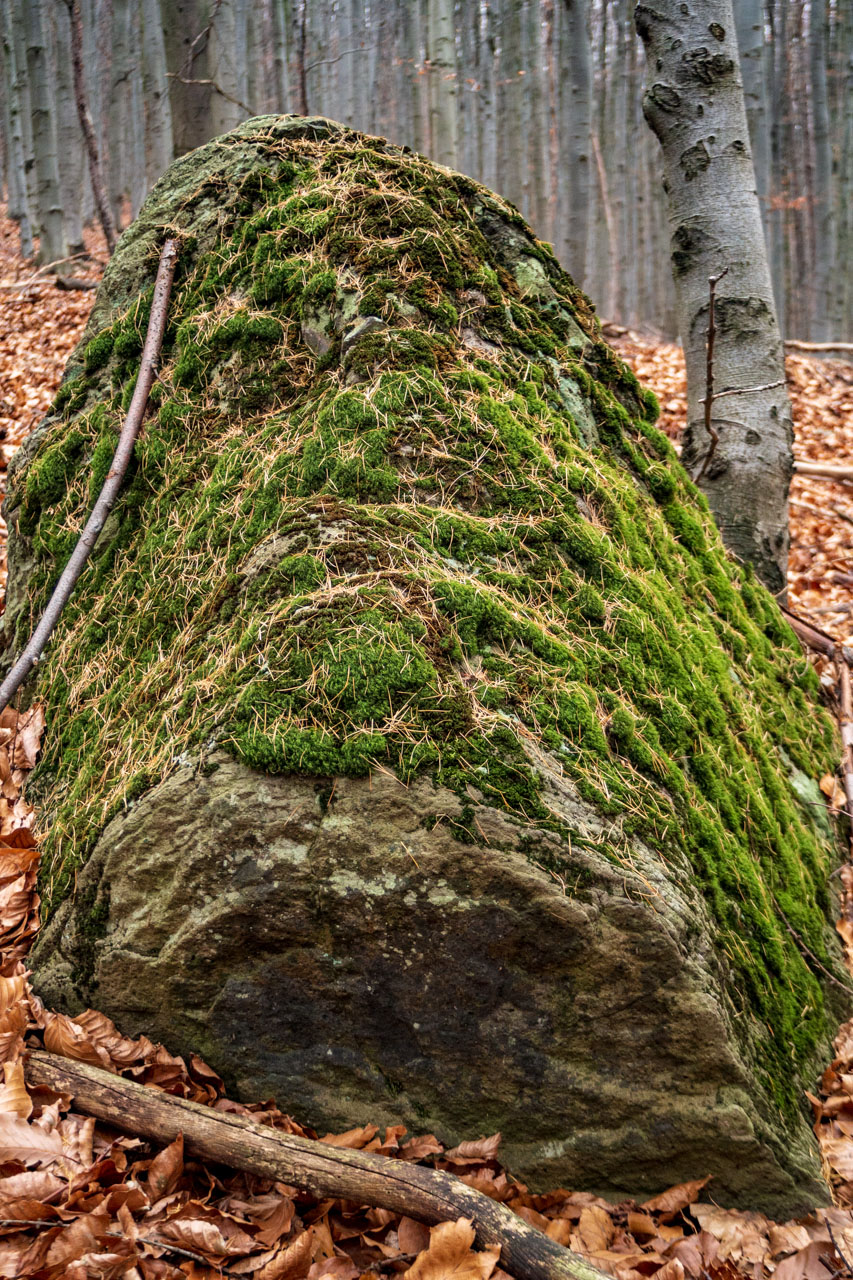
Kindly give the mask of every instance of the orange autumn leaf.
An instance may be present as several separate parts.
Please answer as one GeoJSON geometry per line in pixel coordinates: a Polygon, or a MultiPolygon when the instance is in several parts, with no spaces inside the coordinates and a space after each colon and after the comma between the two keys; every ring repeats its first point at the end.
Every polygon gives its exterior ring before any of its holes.
{"type": "Polygon", "coordinates": [[[488,1280],[495,1268],[500,1256],[500,1248],[494,1248],[478,1252],[473,1250],[475,1231],[472,1219],[460,1218],[454,1222],[441,1223],[431,1229],[429,1247],[421,1253],[405,1274],[408,1280],[488,1280]]]}

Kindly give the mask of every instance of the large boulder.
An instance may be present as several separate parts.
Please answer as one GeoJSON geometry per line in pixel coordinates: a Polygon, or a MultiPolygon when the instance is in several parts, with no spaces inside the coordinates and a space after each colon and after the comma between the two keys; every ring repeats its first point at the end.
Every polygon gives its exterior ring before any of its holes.
{"type": "Polygon", "coordinates": [[[6,657],[19,647],[43,605],[106,471],[137,368],[159,247],[168,230],[182,250],[159,379],[131,473],[30,692],[47,703],[49,733],[32,785],[45,835],[43,888],[49,919],[33,958],[44,998],[73,1013],[91,1002],[132,1031],[202,1052],[245,1097],[270,1094],[317,1127],[396,1120],[455,1139],[501,1128],[509,1163],[530,1181],[641,1195],[710,1172],[716,1198],[784,1214],[827,1199],[803,1098],[844,1008],[827,881],[838,852],[813,778],[834,765],[836,744],[814,674],[768,593],[725,553],[704,503],[654,424],[656,403],[604,343],[588,302],[512,208],[468,179],[326,121],[262,116],[173,164],[121,241],[54,406],[15,466],[6,509],[11,531],[6,657]]]}

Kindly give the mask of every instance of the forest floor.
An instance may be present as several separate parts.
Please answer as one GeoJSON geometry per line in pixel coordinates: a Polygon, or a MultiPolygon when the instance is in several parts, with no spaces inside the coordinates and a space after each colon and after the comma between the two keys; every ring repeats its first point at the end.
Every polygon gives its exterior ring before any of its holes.
{"type": "MultiPolygon", "coordinates": [[[[473,1250],[473,1228],[466,1218],[430,1230],[412,1219],[348,1202],[317,1199],[295,1188],[185,1159],[181,1139],[165,1148],[123,1137],[75,1112],[70,1099],[25,1085],[24,1052],[33,1046],[92,1063],[197,1102],[246,1115],[287,1133],[318,1137],[267,1102],[246,1107],[225,1099],[221,1080],[198,1057],[185,1061],[144,1039],[123,1038],[105,1016],[91,1011],[73,1020],[45,1009],[30,988],[24,960],[38,926],[37,865],[32,812],[20,792],[38,749],[41,715],[8,711],[0,715],[0,1056],[6,1080],[0,1087],[0,1276],[35,1276],[49,1280],[125,1276],[132,1280],[179,1280],[183,1277],[255,1276],[260,1280],[338,1280],[403,1275],[419,1280],[507,1280],[496,1250],[473,1250]]],[[[533,1194],[497,1162],[499,1134],[446,1150],[431,1134],[404,1140],[405,1129],[366,1127],[319,1140],[450,1170],[620,1280],[732,1280],[776,1275],[777,1280],[836,1280],[853,1272],[853,1023],[840,1030],[834,1060],[810,1101],[836,1206],[778,1225],[761,1214],[720,1209],[700,1168],[696,1178],[646,1202],[612,1204],[591,1194],[563,1189],[533,1194]]],[[[0,217],[0,490],[10,457],[47,409],[92,306],[93,292],[61,291],[19,259],[15,226],[0,217]]],[[[853,485],[796,478],[792,489],[789,606],[841,641],[853,645],[853,485]]],[[[788,359],[798,457],[831,462],[853,461],[853,365],[795,357],[788,359]]],[[[662,401],[664,429],[677,441],[685,416],[685,373],[680,349],[623,332],[614,345],[662,401]]],[[[0,593],[5,580],[5,528],[0,521],[0,593]]],[[[96,279],[98,263],[75,263],[75,269],[96,279]]]]}

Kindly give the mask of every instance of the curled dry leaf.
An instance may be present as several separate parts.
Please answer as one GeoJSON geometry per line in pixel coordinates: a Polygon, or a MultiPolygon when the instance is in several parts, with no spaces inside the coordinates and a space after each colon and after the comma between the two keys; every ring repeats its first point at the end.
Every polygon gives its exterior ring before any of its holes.
{"type": "Polygon", "coordinates": [[[595,1206],[590,1206],[583,1209],[577,1226],[577,1232],[583,1251],[590,1254],[599,1254],[607,1251],[615,1236],[615,1226],[609,1214],[602,1208],[595,1206]]]}
{"type": "Polygon", "coordinates": [[[454,1163],[471,1163],[479,1161],[490,1161],[496,1159],[502,1135],[498,1132],[488,1137],[462,1142],[450,1150],[444,1153],[444,1159],[454,1163]]]}
{"type": "Polygon", "coordinates": [[[153,1203],[168,1195],[175,1189],[184,1169],[184,1137],[181,1133],[176,1140],[159,1152],[149,1167],[147,1187],[150,1200],[153,1203]]]}
{"type": "Polygon", "coordinates": [[[32,1103],[24,1079],[23,1062],[19,1059],[4,1062],[3,1066],[5,1081],[0,1090],[0,1113],[13,1113],[26,1120],[32,1113],[32,1103]]]}
{"type": "Polygon", "coordinates": [[[44,1031],[44,1044],[49,1051],[65,1057],[85,1062],[107,1070],[114,1070],[110,1057],[106,1050],[92,1043],[81,1026],[64,1014],[49,1013],[44,1031]]]}
{"type": "Polygon", "coordinates": [[[684,1209],[694,1201],[702,1189],[708,1184],[711,1179],[709,1175],[700,1179],[676,1185],[642,1204],[642,1209],[663,1214],[674,1214],[684,1209]]]}
{"type": "Polygon", "coordinates": [[[428,1248],[430,1236],[429,1229],[425,1224],[404,1216],[400,1221],[397,1230],[398,1242],[400,1250],[403,1254],[413,1255],[418,1254],[428,1248]]]}
{"type": "Polygon", "coordinates": [[[63,1146],[60,1134],[57,1130],[48,1131],[13,1114],[1,1114],[0,1119],[0,1163],[19,1162],[25,1165],[43,1164],[49,1165],[54,1163],[63,1156],[63,1146]]]}
{"type": "Polygon", "coordinates": [[[378,1127],[373,1124],[350,1130],[342,1134],[335,1134],[329,1133],[320,1139],[324,1143],[340,1148],[361,1149],[367,1146],[378,1132],[378,1127]]]}
{"type": "Polygon", "coordinates": [[[272,1259],[254,1273],[254,1280],[303,1280],[308,1274],[312,1261],[312,1252],[313,1244],[311,1230],[303,1232],[277,1252],[272,1259]]]}
{"type": "Polygon", "coordinates": [[[478,1252],[473,1250],[475,1231],[472,1219],[461,1218],[453,1222],[445,1222],[431,1228],[429,1247],[420,1254],[406,1274],[407,1280],[489,1280],[500,1258],[500,1249],[496,1248],[478,1252]]]}

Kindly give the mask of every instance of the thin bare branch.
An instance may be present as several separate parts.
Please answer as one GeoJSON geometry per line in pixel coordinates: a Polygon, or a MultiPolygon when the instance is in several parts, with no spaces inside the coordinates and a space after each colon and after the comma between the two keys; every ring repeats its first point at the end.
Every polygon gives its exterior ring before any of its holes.
{"type": "Polygon", "coordinates": [[[704,399],[704,426],[710,440],[709,448],[701,468],[695,478],[697,483],[703,478],[707,471],[719,441],[719,434],[712,424],[712,410],[714,399],[714,350],[716,333],[715,312],[716,286],[727,273],[730,268],[726,267],[718,275],[709,277],[709,306],[706,357],[706,393],[704,399]]]}
{"type": "Polygon", "coordinates": [[[64,607],[73,591],[118,494],[132,454],[154,378],[165,329],[170,292],[177,260],[177,242],[170,239],[165,242],[160,258],[147,332],[134,393],[104,485],[75,548],[56,586],[43,615],[22,654],[0,687],[0,710],[5,708],[39,660],[64,607]]]}

